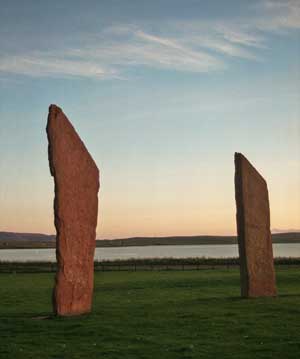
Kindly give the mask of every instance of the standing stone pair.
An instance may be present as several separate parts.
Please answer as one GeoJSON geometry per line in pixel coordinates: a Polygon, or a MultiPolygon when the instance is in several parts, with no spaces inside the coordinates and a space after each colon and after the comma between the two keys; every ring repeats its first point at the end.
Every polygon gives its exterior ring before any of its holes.
{"type": "MultiPolygon", "coordinates": [[[[72,125],[59,107],[50,105],[47,126],[49,166],[51,174],[54,178],[55,186],[54,212],[57,235],[56,255],[58,267],[53,295],[53,305],[54,313],[62,316],[83,314],[91,311],[93,291],[94,271],[94,259],[98,206],[99,174],[98,168],[72,125]]],[[[263,178],[241,153],[235,153],[235,192],[237,211],[237,225],[240,263],[241,285],[242,297],[276,296],[276,289],[270,228],[270,217],[267,184],[263,178]]]]}

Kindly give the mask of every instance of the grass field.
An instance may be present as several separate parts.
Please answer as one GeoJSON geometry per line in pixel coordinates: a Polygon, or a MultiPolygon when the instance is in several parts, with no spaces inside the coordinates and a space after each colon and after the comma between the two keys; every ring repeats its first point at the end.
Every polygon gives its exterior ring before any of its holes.
{"type": "Polygon", "coordinates": [[[231,358],[274,358],[300,358],[300,269],[277,269],[279,297],[246,300],[239,297],[239,274],[237,270],[219,270],[144,272],[96,272],[93,314],[75,318],[42,318],[51,315],[51,294],[53,283],[53,273],[31,274],[0,274],[0,358],[46,358],[56,359],[81,358],[137,359],[231,358]]]}

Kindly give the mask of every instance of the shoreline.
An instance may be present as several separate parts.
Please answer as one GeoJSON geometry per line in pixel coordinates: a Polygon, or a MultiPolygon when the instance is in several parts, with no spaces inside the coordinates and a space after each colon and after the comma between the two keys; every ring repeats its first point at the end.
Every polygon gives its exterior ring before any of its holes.
{"type": "MultiPolygon", "coordinates": [[[[214,246],[227,245],[236,245],[238,244],[237,240],[221,241],[223,240],[213,240],[208,241],[202,241],[197,242],[186,240],[187,241],[182,240],[179,242],[168,241],[164,242],[153,242],[139,243],[135,242],[133,243],[123,243],[125,244],[117,243],[110,244],[102,243],[98,243],[102,241],[97,240],[95,248],[113,248],[136,247],[163,246],[196,246],[194,245],[205,246],[210,245],[214,246]]],[[[54,241],[50,243],[38,243],[14,244],[10,245],[8,244],[4,244],[0,242],[0,250],[13,249],[56,249],[56,242],[54,241]]],[[[300,244],[300,239],[273,239],[272,244],[300,244]]]]}

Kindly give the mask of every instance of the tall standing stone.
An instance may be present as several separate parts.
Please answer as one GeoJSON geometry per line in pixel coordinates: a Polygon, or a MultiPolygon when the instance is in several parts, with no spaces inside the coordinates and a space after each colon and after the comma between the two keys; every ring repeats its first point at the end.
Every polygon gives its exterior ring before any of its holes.
{"type": "Polygon", "coordinates": [[[47,126],[49,166],[51,174],[54,178],[55,188],[54,211],[56,229],[57,233],[56,254],[58,267],[55,282],[53,297],[53,308],[55,313],[62,316],[83,314],[91,311],[94,280],[94,257],[98,206],[99,172],[95,163],[72,125],[59,107],[50,105],[47,126]]]}
{"type": "Polygon", "coordinates": [[[235,193],[237,212],[236,216],[237,224],[238,239],[240,263],[241,287],[241,295],[245,297],[276,296],[277,293],[274,266],[271,235],[270,228],[270,216],[268,190],[266,181],[264,179],[241,153],[235,153],[235,193]]]}

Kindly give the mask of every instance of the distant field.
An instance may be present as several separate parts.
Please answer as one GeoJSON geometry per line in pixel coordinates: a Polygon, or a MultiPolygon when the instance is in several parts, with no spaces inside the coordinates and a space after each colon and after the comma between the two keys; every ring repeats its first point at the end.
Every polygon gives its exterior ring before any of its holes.
{"type": "Polygon", "coordinates": [[[202,358],[213,359],[300,358],[300,269],[277,269],[279,297],[246,300],[239,297],[239,273],[236,269],[222,270],[143,272],[97,272],[95,278],[94,310],[90,315],[74,318],[54,318],[42,319],[51,315],[51,294],[53,283],[53,274],[0,274],[0,358],[7,359],[13,358],[78,359],[86,358],[93,359],[167,359],[202,358]]]}

